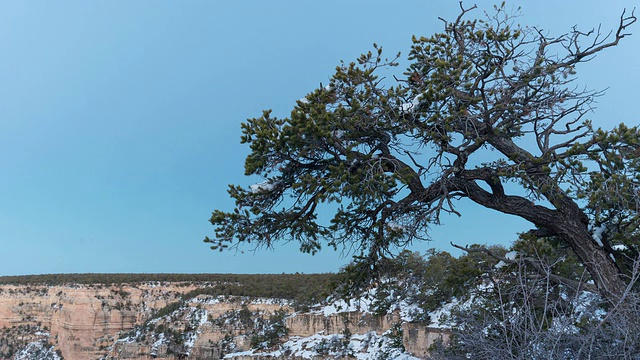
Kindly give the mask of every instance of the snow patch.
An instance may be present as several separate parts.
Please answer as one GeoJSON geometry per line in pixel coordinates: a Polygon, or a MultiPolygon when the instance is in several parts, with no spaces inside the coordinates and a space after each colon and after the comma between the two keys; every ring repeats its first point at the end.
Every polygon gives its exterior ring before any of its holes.
{"type": "Polygon", "coordinates": [[[150,355],[152,356],[156,356],[157,354],[158,348],[166,342],[165,338],[164,333],[160,333],[158,336],[158,339],[152,344],[151,349],[150,355]]]}
{"type": "Polygon", "coordinates": [[[445,304],[437,310],[432,311],[428,314],[431,320],[429,327],[434,328],[449,328],[451,327],[445,324],[447,319],[451,318],[451,313],[453,309],[459,306],[464,306],[469,304],[466,303],[461,305],[459,301],[455,297],[452,301],[445,304]]]}
{"type": "Polygon", "coordinates": [[[495,269],[500,269],[506,266],[507,266],[509,265],[505,262],[501,260],[495,265],[494,266],[495,269]]]}
{"type": "Polygon", "coordinates": [[[414,320],[417,314],[419,314],[423,313],[423,311],[418,305],[414,304],[406,304],[406,303],[402,305],[404,306],[400,306],[400,316],[403,322],[410,322],[414,320]]]}
{"type": "Polygon", "coordinates": [[[422,99],[422,94],[421,94],[414,97],[411,102],[401,104],[400,106],[400,110],[404,113],[413,111],[420,103],[421,97],[422,99]]]}
{"type": "Polygon", "coordinates": [[[397,231],[403,231],[406,229],[405,226],[402,225],[396,222],[391,221],[387,223],[387,226],[391,229],[397,231]]]}
{"type": "Polygon", "coordinates": [[[186,349],[186,355],[189,356],[194,346],[199,334],[201,333],[200,327],[206,323],[208,319],[208,312],[206,309],[202,309],[191,307],[186,317],[190,324],[197,330],[184,334],[185,340],[184,344],[186,349]]]}
{"type": "Polygon", "coordinates": [[[44,340],[35,341],[28,344],[13,357],[13,359],[18,360],[32,360],[37,359],[58,360],[62,360],[58,355],[54,349],[54,346],[50,345],[47,341],[43,339],[44,340]]]}
{"type": "Polygon", "coordinates": [[[599,246],[603,246],[602,237],[602,235],[606,228],[605,228],[604,224],[597,227],[594,226],[596,225],[592,222],[590,225],[590,229],[592,233],[593,238],[599,246]]]}
{"type": "Polygon", "coordinates": [[[278,357],[312,359],[319,358],[352,358],[362,360],[381,358],[395,359],[400,360],[418,360],[418,358],[414,357],[400,349],[393,347],[393,340],[389,331],[379,336],[374,330],[364,334],[356,334],[347,338],[345,335],[341,334],[324,335],[320,333],[307,337],[293,337],[283,344],[278,350],[267,352],[260,352],[251,350],[247,351],[227,354],[224,358],[234,358],[239,356],[252,357],[278,357]]]}
{"type": "Polygon", "coordinates": [[[612,245],[612,249],[618,251],[623,251],[628,250],[628,247],[625,245],[622,244],[612,245]]]}
{"type": "Polygon", "coordinates": [[[254,194],[256,194],[268,192],[272,191],[275,187],[277,183],[266,181],[264,182],[259,183],[251,185],[250,186],[250,191],[254,194]]]}
{"type": "Polygon", "coordinates": [[[337,300],[327,305],[321,306],[317,309],[310,312],[316,314],[320,313],[326,316],[332,315],[345,312],[352,312],[359,311],[365,313],[370,313],[370,311],[372,300],[372,292],[376,289],[368,291],[370,292],[364,296],[360,298],[354,299],[350,299],[346,301],[342,299],[337,300]]]}

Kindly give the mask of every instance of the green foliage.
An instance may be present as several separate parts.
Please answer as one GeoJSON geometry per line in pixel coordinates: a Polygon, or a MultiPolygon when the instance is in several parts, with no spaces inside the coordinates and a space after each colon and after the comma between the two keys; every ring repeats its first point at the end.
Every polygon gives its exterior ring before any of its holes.
{"type": "Polygon", "coordinates": [[[195,289],[183,295],[183,299],[189,299],[201,294],[216,296],[220,295],[243,296],[268,298],[292,300],[295,306],[300,309],[307,307],[315,303],[322,301],[330,291],[330,284],[336,278],[336,274],[282,274],[278,275],[262,274],[254,275],[225,275],[230,279],[224,283],[214,284],[207,287],[195,289]]]}
{"type": "Polygon", "coordinates": [[[282,338],[286,336],[289,332],[289,330],[286,326],[285,320],[288,315],[286,311],[282,310],[276,310],[270,317],[264,329],[251,337],[251,347],[254,349],[270,349],[280,344],[282,338]]]}
{"type": "MultiPolygon", "coordinates": [[[[378,270],[369,277],[364,277],[356,264],[351,264],[342,269],[334,286],[336,295],[346,299],[363,296],[368,290],[373,289],[372,310],[378,315],[383,315],[396,310],[400,302],[416,306],[420,309],[419,313],[412,314],[413,321],[420,322],[429,322],[436,319],[429,319],[428,313],[440,308],[454,299],[463,300],[473,294],[470,290],[485,282],[488,273],[492,272],[497,261],[485,253],[475,252],[470,252],[457,258],[446,252],[431,249],[423,256],[418,253],[405,250],[393,258],[385,260],[378,270]]],[[[492,251],[503,254],[506,250],[493,246],[492,251]]]]}
{"type": "Polygon", "coordinates": [[[405,349],[403,341],[403,336],[404,330],[403,332],[402,324],[399,322],[395,322],[397,323],[394,323],[389,331],[389,335],[388,335],[391,340],[390,347],[395,349],[399,349],[403,351],[405,351],[405,349]]]}
{"type": "MultiPolygon", "coordinates": [[[[556,237],[537,237],[531,234],[526,233],[520,235],[519,239],[513,244],[512,249],[518,252],[520,256],[527,256],[535,259],[542,264],[553,270],[553,273],[576,281],[586,281],[590,279],[584,268],[575,254],[568,246],[556,237]]],[[[534,272],[534,268],[528,270],[534,272]]]]}
{"type": "Polygon", "coordinates": [[[593,218],[593,225],[598,228],[603,228],[601,239],[604,245],[616,258],[619,266],[624,269],[624,274],[629,276],[633,267],[633,261],[640,256],[638,245],[640,241],[640,218],[639,214],[640,204],[640,129],[622,124],[608,132],[600,130],[594,134],[593,141],[597,143],[599,150],[588,154],[589,158],[598,164],[598,171],[590,171],[584,187],[576,191],[578,197],[588,202],[587,210],[593,218]],[[618,249],[616,246],[624,245],[618,249]]]}
{"type": "Polygon", "coordinates": [[[351,271],[364,279],[383,268],[386,257],[415,240],[429,239],[429,227],[438,223],[442,212],[459,214],[455,206],[458,199],[467,198],[479,205],[525,219],[569,246],[597,284],[602,294],[621,294],[625,285],[619,274],[629,275],[633,261],[639,254],[640,129],[622,124],[610,130],[595,129],[585,115],[601,92],[578,89],[572,83],[579,65],[622,40],[637,17],[623,14],[613,36],[604,39],[600,33],[575,30],[555,38],[514,22],[518,14],[507,13],[503,4],[481,19],[467,19],[473,8],[461,8],[461,13],[453,22],[445,22],[443,31],[427,37],[414,37],[404,75],[394,83],[389,80],[400,55],[388,61],[378,46],[351,63],[340,63],[327,86],[317,89],[298,102],[287,118],[275,118],[270,110],[242,124],[242,142],[251,148],[245,162],[245,175],[262,177],[266,182],[247,188],[231,184],[228,191],[236,206],[232,212],[214,210],[211,219],[216,237],[204,239],[212,248],[221,250],[246,245],[254,248],[271,247],[278,241],[295,241],[303,252],[314,253],[325,247],[346,249],[355,255],[351,271]],[[594,246],[588,223],[607,227],[602,245],[594,246]],[[626,245],[627,253],[616,250],[615,245],[626,245]],[[477,159],[492,159],[479,164],[477,159]]]}
{"type": "Polygon", "coordinates": [[[171,314],[185,305],[184,301],[177,301],[168,304],[162,308],[161,308],[156,312],[152,318],[160,318],[171,314]]]}
{"type": "MultiPolygon", "coordinates": [[[[119,286],[126,284],[133,286],[144,283],[155,282],[177,283],[179,285],[199,284],[207,286],[198,288],[186,293],[182,297],[184,301],[201,294],[216,296],[221,295],[274,298],[291,300],[301,307],[307,306],[321,301],[330,290],[329,285],[336,278],[336,274],[301,274],[294,274],[53,274],[43,275],[9,276],[0,277],[0,284],[27,285],[76,285],[80,284],[90,286],[115,285],[119,286]]],[[[130,294],[121,288],[111,290],[120,297],[125,298],[130,294]]],[[[45,289],[28,287],[23,291],[48,291],[45,289]]]]}
{"type": "MultiPolygon", "coordinates": [[[[41,333],[44,329],[38,325],[22,324],[15,326],[0,328],[0,358],[5,359],[12,359],[28,347],[30,349],[29,356],[34,359],[48,359],[52,358],[54,352],[52,344],[45,338],[34,337],[34,333],[41,333]]],[[[59,349],[55,350],[60,359],[64,359],[61,355],[59,349]]]]}
{"type": "Polygon", "coordinates": [[[196,282],[202,283],[207,282],[221,282],[242,280],[243,276],[253,276],[251,275],[219,274],[186,274],[168,273],[164,274],[160,273],[147,274],[135,273],[112,273],[114,274],[107,273],[103,274],[97,273],[78,273],[76,274],[54,274],[32,275],[6,276],[0,276],[0,284],[27,285],[37,284],[54,286],[57,285],[79,284],[84,285],[111,285],[134,284],[154,282],[181,283],[186,284],[196,282]]]}

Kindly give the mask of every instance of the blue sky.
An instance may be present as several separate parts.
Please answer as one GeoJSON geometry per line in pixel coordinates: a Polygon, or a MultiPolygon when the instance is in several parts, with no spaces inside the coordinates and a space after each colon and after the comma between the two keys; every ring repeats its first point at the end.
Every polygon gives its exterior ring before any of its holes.
{"type": "MultiPolygon", "coordinates": [[[[430,35],[443,27],[437,17],[452,18],[459,12],[455,1],[331,1],[67,1],[5,1],[0,4],[0,275],[82,272],[278,273],[285,272],[332,272],[350,260],[329,249],[315,256],[299,254],[296,246],[288,245],[257,253],[221,253],[210,251],[201,239],[214,233],[208,221],[212,209],[232,210],[226,191],[229,182],[248,186],[258,180],[243,177],[243,161],[249,150],[239,143],[241,122],[271,107],[277,116],[287,116],[295,101],[329,79],[340,60],[351,61],[377,43],[390,55],[400,51],[407,55],[412,35],[430,35]]],[[[639,121],[635,111],[640,79],[640,24],[631,29],[636,34],[579,69],[579,85],[608,90],[592,117],[597,124],[606,128],[622,121],[635,126],[639,121]]],[[[634,1],[565,1],[509,2],[508,6],[523,5],[521,23],[538,26],[558,35],[576,24],[587,30],[602,23],[605,30],[615,27],[622,9],[634,7],[634,1]]],[[[416,251],[435,246],[451,252],[449,241],[460,243],[508,243],[529,226],[521,220],[462,204],[463,218],[445,218],[445,225],[433,230],[434,243],[416,245],[416,251]]],[[[481,9],[490,9],[489,2],[479,2],[481,9]]]]}

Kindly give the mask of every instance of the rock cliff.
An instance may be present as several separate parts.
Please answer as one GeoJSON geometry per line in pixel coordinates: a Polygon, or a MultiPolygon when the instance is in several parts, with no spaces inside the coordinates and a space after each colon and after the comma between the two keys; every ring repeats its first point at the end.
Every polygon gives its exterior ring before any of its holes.
{"type": "Polygon", "coordinates": [[[186,284],[164,284],[160,286],[153,284],[105,286],[79,285],[55,286],[34,285],[26,286],[6,285],[0,286],[0,329],[4,329],[0,338],[0,357],[6,358],[14,354],[19,348],[20,344],[44,340],[55,347],[66,359],[95,359],[104,355],[104,349],[110,346],[120,332],[129,330],[149,317],[154,310],[161,308],[174,301],[182,294],[194,289],[196,285],[186,284]],[[16,334],[17,329],[21,329],[21,335],[16,334]]]}
{"type": "Polygon", "coordinates": [[[298,312],[289,301],[231,296],[198,295],[189,298],[185,296],[208,285],[189,282],[173,283],[148,283],[109,285],[0,285],[0,359],[65,359],[69,360],[104,359],[214,359],[227,358],[257,360],[266,356],[285,358],[337,358],[379,351],[394,351],[424,357],[432,343],[447,336],[446,331],[403,321],[398,311],[380,317],[357,309],[328,311],[319,307],[298,312]]]}

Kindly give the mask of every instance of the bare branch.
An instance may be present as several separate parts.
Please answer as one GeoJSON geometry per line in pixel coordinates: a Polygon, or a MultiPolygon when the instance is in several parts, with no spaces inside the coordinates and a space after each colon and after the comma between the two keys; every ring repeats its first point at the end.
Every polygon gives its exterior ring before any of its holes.
{"type": "Polygon", "coordinates": [[[464,246],[457,245],[451,242],[450,244],[454,247],[464,251],[468,253],[479,252],[485,253],[495,259],[503,262],[507,264],[520,264],[525,263],[535,269],[542,278],[547,278],[551,281],[556,284],[568,286],[576,291],[585,290],[590,292],[597,293],[598,289],[593,285],[579,281],[574,280],[561,276],[552,273],[543,267],[542,260],[524,256],[519,256],[515,259],[510,259],[499,255],[483,246],[475,246],[471,248],[464,246]]]}

